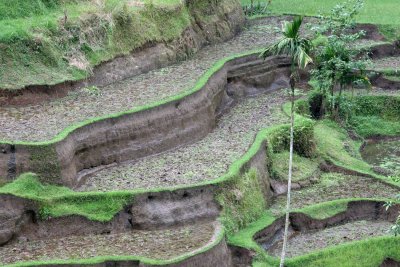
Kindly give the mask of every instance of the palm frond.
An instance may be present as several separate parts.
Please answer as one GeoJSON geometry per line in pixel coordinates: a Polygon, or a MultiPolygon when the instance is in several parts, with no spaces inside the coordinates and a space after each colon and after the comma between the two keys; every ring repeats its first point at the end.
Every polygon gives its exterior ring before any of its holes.
{"type": "Polygon", "coordinates": [[[300,68],[304,68],[313,61],[309,54],[312,48],[312,42],[308,39],[304,38],[300,38],[300,28],[302,24],[303,19],[300,15],[291,22],[285,22],[282,26],[282,33],[283,37],[275,43],[269,46],[262,52],[260,56],[264,58],[275,55],[285,55],[291,57],[293,61],[297,63],[300,68]]]}
{"type": "Polygon", "coordinates": [[[287,38],[296,39],[298,38],[300,32],[300,28],[302,24],[303,18],[302,16],[299,16],[294,18],[293,22],[286,22],[283,24],[282,31],[283,35],[287,38]]]}

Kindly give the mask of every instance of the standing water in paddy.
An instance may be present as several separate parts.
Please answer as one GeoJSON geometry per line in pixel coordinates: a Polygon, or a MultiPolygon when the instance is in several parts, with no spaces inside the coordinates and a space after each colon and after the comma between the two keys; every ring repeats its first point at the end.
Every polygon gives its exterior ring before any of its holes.
{"type": "Polygon", "coordinates": [[[398,139],[387,140],[371,141],[366,144],[362,151],[362,156],[365,161],[374,166],[377,166],[386,169],[391,172],[400,173],[400,138],[396,138],[398,139]]]}

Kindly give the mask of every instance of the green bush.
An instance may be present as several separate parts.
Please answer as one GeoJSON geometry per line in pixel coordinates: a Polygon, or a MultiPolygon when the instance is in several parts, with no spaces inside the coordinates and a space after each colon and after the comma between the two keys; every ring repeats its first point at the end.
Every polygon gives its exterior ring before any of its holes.
{"type": "Polygon", "coordinates": [[[311,116],[310,109],[310,102],[305,99],[300,99],[295,102],[295,112],[298,114],[302,115],[306,117],[310,117],[311,116]]]}
{"type": "Polygon", "coordinates": [[[354,98],[353,103],[354,101],[353,107],[354,105],[353,111],[354,115],[361,116],[379,116],[386,119],[393,120],[400,120],[400,96],[359,96],[354,98]]]}
{"type": "MultiPolygon", "coordinates": [[[[295,121],[294,132],[294,149],[299,155],[307,157],[313,157],[315,154],[314,131],[314,122],[308,119],[298,119],[295,121]]],[[[269,136],[269,143],[272,147],[274,153],[282,152],[289,149],[290,141],[290,125],[286,124],[278,127],[271,132],[269,136]]]]}

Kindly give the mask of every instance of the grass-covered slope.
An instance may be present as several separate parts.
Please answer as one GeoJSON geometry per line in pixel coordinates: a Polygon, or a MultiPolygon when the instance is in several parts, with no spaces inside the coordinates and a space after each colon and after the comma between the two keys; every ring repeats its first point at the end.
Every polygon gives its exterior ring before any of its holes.
{"type": "MultiPolygon", "coordinates": [[[[320,160],[317,158],[309,158],[303,157],[297,154],[293,154],[293,182],[299,182],[306,181],[314,176],[318,175],[318,171],[320,160]]],[[[287,181],[287,174],[289,158],[289,151],[284,151],[282,152],[273,154],[272,157],[273,164],[272,169],[273,178],[277,180],[283,181],[287,181]]]]}
{"type": "MultiPolygon", "coordinates": [[[[312,253],[292,259],[287,262],[287,267],[298,267],[302,266],[315,267],[338,267],[336,266],[345,267],[374,267],[378,266],[387,258],[389,258],[400,261],[400,250],[398,249],[400,246],[400,237],[388,236],[390,237],[379,237],[341,245],[312,253]]],[[[264,266],[260,265],[255,264],[255,266],[264,266]]]]}
{"type": "MultiPolygon", "coordinates": [[[[382,0],[378,1],[372,0],[365,0],[365,5],[361,12],[356,18],[359,23],[377,24],[381,33],[390,40],[396,40],[400,38],[400,18],[398,8],[398,0],[382,0]]],[[[344,1],[320,0],[272,0],[270,5],[268,5],[268,11],[274,15],[282,15],[291,14],[307,16],[316,16],[320,14],[328,14],[331,9],[344,1]]],[[[241,0],[242,5],[249,5],[252,0],[241,0]]],[[[254,0],[254,3],[263,2],[268,2],[268,0],[254,0]]]]}
{"type": "MultiPolygon", "coordinates": [[[[307,16],[314,16],[323,13],[327,13],[336,5],[344,1],[320,0],[272,0],[269,7],[271,12],[274,14],[299,14],[307,16]]],[[[398,8],[398,0],[382,0],[378,1],[372,0],[365,0],[365,6],[360,14],[357,21],[362,23],[385,24],[400,24],[400,20],[398,8]]],[[[250,4],[251,0],[241,0],[243,4],[250,4]]],[[[253,1],[257,4],[257,0],[253,1]]]]}
{"type": "MultiPolygon", "coordinates": [[[[78,80],[90,76],[93,67],[116,56],[126,54],[148,43],[167,42],[177,38],[190,24],[194,19],[187,5],[180,1],[163,1],[99,0],[48,0],[26,1],[19,0],[10,5],[3,1],[0,6],[0,88],[11,90],[19,89],[29,85],[57,84],[69,80],[78,80]]],[[[235,0],[224,0],[214,5],[214,11],[228,10],[239,3],[235,0]]],[[[207,0],[201,0],[202,5],[213,4],[207,0]]],[[[200,9],[199,16],[206,16],[200,9]]]]}
{"type": "MultiPolygon", "coordinates": [[[[372,176],[390,183],[394,182],[373,172],[370,165],[361,159],[360,149],[363,143],[363,138],[382,136],[387,136],[391,137],[400,135],[400,104],[398,95],[370,95],[369,94],[353,96],[347,95],[344,99],[345,103],[348,107],[347,112],[347,120],[340,123],[327,119],[317,121],[314,128],[314,132],[318,154],[321,158],[342,168],[362,174],[372,176]],[[358,140],[353,140],[349,135],[348,130],[352,130],[362,138],[358,140]]],[[[309,117],[309,102],[305,99],[296,100],[296,116],[303,117],[301,116],[309,117]]],[[[284,111],[289,115],[290,108],[290,104],[284,105],[284,111]]]]}
{"type": "Polygon", "coordinates": [[[354,127],[356,132],[363,137],[382,136],[396,136],[400,135],[400,96],[359,96],[353,99],[352,117],[350,120],[350,124],[354,127]]]}

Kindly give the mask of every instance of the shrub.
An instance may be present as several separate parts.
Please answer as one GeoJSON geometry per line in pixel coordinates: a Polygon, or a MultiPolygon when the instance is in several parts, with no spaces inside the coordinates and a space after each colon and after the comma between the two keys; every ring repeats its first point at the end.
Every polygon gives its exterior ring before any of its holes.
{"type": "MultiPolygon", "coordinates": [[[[295,121],[294,132],[294,149],[299,155],[307,157],[313,157],[315,154],[314,129],[314,122],[308,119],[299,119],[295,121]]],[[[290,125],[283,125],[274,129],[270,134],[269,138],[269,143],[272,147],[274,153],[282,152],[284,150],[288,150],[290,143],[290,125]]]]}

